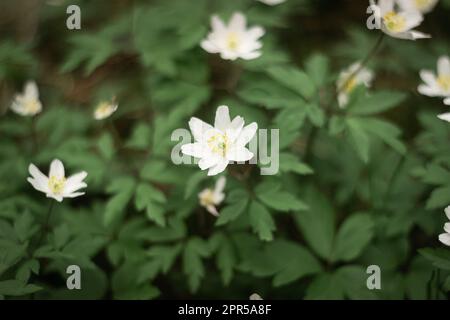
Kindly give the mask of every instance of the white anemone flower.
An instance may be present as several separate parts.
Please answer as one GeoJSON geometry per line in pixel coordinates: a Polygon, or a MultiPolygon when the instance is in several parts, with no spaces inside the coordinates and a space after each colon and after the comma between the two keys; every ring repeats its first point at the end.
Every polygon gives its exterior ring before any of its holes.
{"type": "Polygon", "coordinates": [[[259,1],[267,5],[273,6],[276,5],[280,4],[286,1],[287,0],[256,0],[259,1]]]}
{"type": "Polygon", "coordinates": [[[67,178],[65,176],[65,170],[61,160],[56,159],[51,162],[48,178],[33,164],[29,164],[29,173],[31,176],[27,180],[35,189],[44,193],[45,193],[48,198],[52,198],[60,202],[65,198],[73,198],[86,194],[83,192],[76,192],[80,189],[87,187],[87,184],[83,181],[88,174],[84,171],[78,173],[67,178]]]}
{"type": "Polygon", "coordinates": [[[20,115],[25,116],[34,116],[42,111],[42,105],[39,99],[39,93],[37,85],[34,81],[28,81],[24,87],[24,92],[20,94],[16,94],[12,103],[11,108],[14,112],[20,115]]]}
{"type": "Polygon", "coordinates": [[[442,56],[438,59],[437,66],[437,76],[430,70],[420,70],[420,76],[425,83],[418,86],[418,90],[421,94],[432,97],[450,97],[450,60],[448,56],[442,56]]]}
{"type": "Polygon", "coordinates": [[[395,0],[379,0],[377,5],[375,5],[373,0],[371,0],[371,5],[377,8],[374,10],[377,20],[381,21],[381,30],[385,33],[392,37],[402,39],[413,40],[425,38],[429,38],[431,36],[412,29],[420,25],[423,20],[423,16],[418,10],[404,10],[400,7],[397,7],[395,0]]]}
{"type": "MultiPolygon", "coordinates": [[[[440,234],[439,237],[439,241],[448,246],[450,246],[450,222],[446,222],[448,223],[445,223],[444,228],[445,233],[440,234]]],[[[450,206],[447,206],[445,209],[445,213],[448,219],[450,220],[450,206]]]]}
{"type": "Polygon", "coordinates": [[[255,293],[254,293],[248,298],[251,300],[263,300],[263,299],[259,294],[255,293]]]}
{"type": "Polygon", "coordinates": [[[407,11],[411,11],[416,10],[424,14],[431,12],[437,4],[439,0],[397,0],[401,9],[407,11]]]}
{"type": "Polygon", "coordinates": [[[250,160],[254,155],[245,146],[252,139],[256,132],[258,125],[254,122],[244,127],[244,119],[237,115],[231,122],[230,118],[228,106],[219,106],[216,112],[214,127],[193,116],[189,122],[189,126],[195,141],[194,143],[186,144],[181,147],[181,151],[185,154],[196,158],[200,158],[198,164],[201,170],[209,169],[208,176],[216,175],[224,171],[230,161],[237,161],[242,162],[250,160]]]}
{"type": "Polygon", "coordinates": [[[225,197],[224,190],[226,182],[226,178],[222,176],[217,180],[215,185],[214,190],[207,188],[200,192],[198,195],[201,206],[205,207],[212,215],[216,216],[220,215],[216,207],[223,201],[225,197]]]}
{"type": "Polygon", "coordinates": [[[211,24],[212,30],[208,35],[206,39],[201,42],[201,47],[206,51],[210,53],[220,53],[221,58],[227,60],[235,60],[239,58],[247,60],[258,58],[261,54],[262,43],[258,39],[263,36],[265,32],[263,28],[259,26],[252,27],[248,29],[246,27],[246,18],[242,13],[238,12],[233,14],[228,25],[225,25],[223,21],[216,15],[213,15],[211,19],[211,24]]]}
{"type": "Polygon", "coordinates": [[[107,118],[111,116],[118,108],[118,104],[113,100],[111,101],[104,101],[99,103],[94,112],[94,118],[97,120],[102,120],[107,118]]]}
{"type": "Polygon", "coordinates": [[[366,86],[366,87],[370,87],[374,76],[373,72],[365,67],[361,68],[360,62],[356,62],[351,65],[340,73],[338,78],[336,84],[338,91],[338,102],[340,107],[342,108],[346,106],[349,100],[349,96],[354,89],[358,86],[362,84],[366,86]]]}

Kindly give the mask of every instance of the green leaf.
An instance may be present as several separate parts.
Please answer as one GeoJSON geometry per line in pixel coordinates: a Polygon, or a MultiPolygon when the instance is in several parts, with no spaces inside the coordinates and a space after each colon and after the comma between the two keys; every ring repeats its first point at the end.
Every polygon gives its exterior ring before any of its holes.
{"type": "Polygon", "coordinates": [[[309,99],[315,93],[315,88],[313,82],[306,73],[302,71],[292,67],[280,67],[270,67],[267,71],[270,76],[281,84],[299,94],[306,99],[309,99]]]}
{"type": "Polygon", "coordinates": [[[360,99],[350,108],[349,113],[356,115],[371,115],[379,113],[390,109],[396,106],[402,102],[406,98],[406,94],[401,92],[389,91],[380,91],[378,92],[372,93],[369,95],[362,95],[360,99]]]}
{"type": "Polygon", "coordinates": [[[114,180],[107,189],[108,193],[112,193],[115,195],[107,202],[105,210],[103,221],[105,225],[109,225],[115,221],[125,214],[125,209],[132,196],[135,189],[135,182],[133,178],[129,177],[119,177],[114,180]]]}
{"type": "Polygon", "coordinates": [[[238,201],[231,204],[227,206],[220,210],[220,214],[216,222],[216,225],[219,226],[223,225],[238,218],[245,210],[247,206],[249,200],[247,195],[246,194],[245,198],[239,199],[238,201]]]}
{"type": "Polygon", "coordinates": [[[432,262],[433,266],[434,266],[441,269],[450,270],[450,251],[446,249],[442,248],[435,249],[429,248],[424,248],[418,250],[421,255],[431,262],[432,262]]]}
{"type": "Polygon", "coordinates": [[[317,88],[324,85],[327,79],[329,68],[329,61],[328,57],[322,54],[315,54],[308,58],[305,64],[307,74],[313,81],[317,88]]]}
{"type": "Polygon", "coordinates": [[[97,142],[97,146],[103,158],[107,160],[111,160],[114,155],[115,151],[114,146],[114,142],[112,137],[109,133],[105,132],[98,140],[97,142]]]}
{"type": "Polygon", "coordinates": [[[295,220],[302,233],[310,247],[323,259],[328,260],[331,256],[333,246],[334,236],[335,214],[332,207],[327,198],[324,197],[317,189],[309,188],[305,194],[305,198],[309,206],[309,210],[295,213],[295,220]]]}
{"type": "Polygon", "coordinates": [[[295,195],[285,191],[275,191],[273,192],[265,193],[261,194],[261,193],[257,194],[258,199],[263,203],[269,207],[273,209],[281,211],[300,210],[306,210],[308,207],[301,201],[297,199],[295,195]]]}
{"type": "Polygon", "coordinates": [[[348,125],[350,139],[353,144],[354,145],[358,155],[363,162],[367,163],[369,160],[369,152],[370,142],[369,137],[363,127],[360,121],[356,119],[350,118],[347,121],[347,127],[348,125]]]}
{"type": "Polygon", "coordinates": [[[196,292],[199,288],[201,279],[204,277],[205,272],[202,260],[210,255],[210,251],[208,245],[202,240],[198,238],[191,238],[186,245],[184,249],[183,258],[183,270],[184,274],[188,277],[188,281],[191,292],[196,292]]]}
{"type": "Polygon", "coordinates": [[[293,172],[302,175],[312,174],[314,172],[312,168],[308,165],[307,164],[300,161],[296,156],[289,153],[281,153],[279,157],[280,163],[280,170],[283,172],[293,172]]]}
{"type": "Polygon", "coordinates": [[[335,247],[332,256],[332,261],[349,261],[358,257],[371,240],[374,234],[374,224],[372,218],[367,214],[354,214],[344,221],[337,234],[335,241],[335,247]]]}
{"type": "Polygon", "coordinates": [[[432,209],[441,208],[447,206],[450,202],[450,186],[444,186],[443,186],[432,191],[431,195],[427,201],[426,206],[427,209],[432,209]]]}
{"type": "Polygon", "coordinates": [[[33,293],[38,291],[42,289],[41,288],[33,284],[26,284],[25,282],[18,280],[7,280],[3,281],[0,281],[0,293],[1,295],[10,296],[20,296],[33,293]]]}
{"type": "Polygon", "coordinates": [[[260,239],[266,241],[271,241],[273,238],[273,231],[277,229],[270,213],[263,205],[256,201],[252,201],[250,204],[249,211],[250,224],[254,232],[257,233],[260,239]]]}
{"type": "Polygon", "coordinates": [[[390,146],[395,150],[401,154],[406,154],[406,148],[404,144],[397,138],[400,134],[400,130],[395,126],[387,122],[373,118],[368,118],[363,121],[365,130],[376,136],[390,146]]]}

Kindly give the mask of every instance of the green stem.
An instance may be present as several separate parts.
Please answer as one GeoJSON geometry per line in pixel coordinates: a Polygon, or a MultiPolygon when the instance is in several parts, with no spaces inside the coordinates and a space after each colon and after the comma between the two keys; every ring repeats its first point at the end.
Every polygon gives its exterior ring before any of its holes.
{"type": "Polygon", "coordinates": [[[38,249],[44,237],[47,233],[49,228],[49,223],[51,215],[54,205],[55,200],[51,199],[50,198],[50,203],[45,219],[44,223],[42,226],[41,232],[39,236],[38,240],[36,243],[34,251],[38,249]]]}

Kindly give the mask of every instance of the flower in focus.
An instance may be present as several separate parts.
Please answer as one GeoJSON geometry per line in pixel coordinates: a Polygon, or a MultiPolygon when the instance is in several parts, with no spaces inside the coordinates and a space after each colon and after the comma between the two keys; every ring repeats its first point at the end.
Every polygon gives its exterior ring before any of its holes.
{"type": "Polygon", "coordinates": [[[264,35],[264,28],[257,26],[247,29],[246,28],[246,17],[241,13],[238,12],[233,14],[228,25],[225,25],[223,21],[216,15],[212,15],[211,22],[212,30],[209,34],[206,39],[201,42],[201,47],[206,51],[210,53],[220,53],[221,59],[231,60],[235,60],[238,58],[249,60],[257,58],[261,55],[261,51],[262,43],[258,39],[264,35]]]}
{"type": "Polygon", "coordinates": [[[17,94],[14,98],[11,108],[14,112],[20,115],[25,116],[34,116],[42,111],[42,105],[39,99],[39,93],[37,85],[34,81],[28,81],[25,85],[23,94],[17,94]]]}
{"type": "Polygon", "coordinates": [[[61,160],[56,159],[51,162],[48,177],[43,174],[34,164],[30,164],[29,169],[29,173],[31,176],[27,180],[35,189],[46,194],[47,197],[52,198],[60,202],[65,198],[73,198],[86,194],[83,192],[77,192],[79,189],[87,187],[87,184],[83,181],[88,174],[84,171],[78,173],[67,178],[65,176],[65,170],[61,160]]]}
{"type": "Polygon", "coordinates": [[[375,5],[373,0],[371,0],[371,5],[375,7],[374,13],[375,12],[377,20],[380,20],[381,24],[381,30],[385,33],[392,37],[397,38],[411,40],[426,38],[430,38],[430,36],[426,34],[413,30],[412,29],[420,25],[423,20],[423,16],[418,10],[404,10],[400,7],[396,9],[395,0],[379,0],[377,5],[375,5]]]}
{"type": "Polygon", "coordinates": [[[433,72],[429,70],[421,70],[420,75],[425,84],[419,85],[418,89],[419,93],[427,96],[436,97],[450,97],[450,61],[449,57],[445,56],[441,56],[438,60],[437,65],[437,77],[433,72]]]}
{"type": "Polygon", "coordinates": [[[219,106],[216,112],[214,127],[193,116],[189,122],[189,126],[195,141],[194,143],[186,144],[181,147],[182,153],[192,157],[200,158],[198,164],[201,170],[209,169],[208,174],[209,176],[218,174],[224,171],[230,161],[248,161],[253,157],[253,153],[248,150],[245,146],[255,135],[258,125],[254,122],[244,127],[244,119],[238,115],[231,121],[230,119],[228,106],[219,106]]]}
{"type": "Polygon", "coordinates": [[[272,6],[280,4],[286,1],[287,0],[256,0],[259,1],[265,4],[272,6]]]}
{"type": "Polygon", "coordinates": [[[438,2],[440,0],[398,0],[399,6],[405,11],[411,11],[416,10],[424,14],[431,12],[434,8],[438,2]]]}
{"type": "MultiPolygon", "coordinates": [[[[446,222],[448,223],[445,223],[444,228],[445,233],[440,234],[439,237],[439,241],[448,246],[450,246],[450,222],[446,222]]],[[[447,206],[445,209],[445,213],[448,219],[450,220],[450,206],[447,206]]]]}
{"type": "Polygon", "coordinates": [[[218,216],[219,214],[216,208],[217,204],[218,205],[224,200],[225,196],[223,192],[226,182],[226,178],[222,176],[216,182],[214,190],[207,188],[200,192],[198,195],[201,206],[205,207],[207,210],[209,212],[215,216],[218,216]]]}
{"type": "Polygon", "coordinates": [[[118,105],[115,101],[114,99],[111,101],[103,101],[99,103],[94,112],[94,118],[97,120],[102,120],[109,117],[118,109],[118,105]]]}
{"type": "Polygon", "coordinates": [[[354,89],[358,86],[362,84],[366,86],[366,87],[370,87],[372,81],[374,76],[372,71],[366,68],[361,68],[361,64],[358,62],[356,62],[340,73],[336,84],[338,92],[338,102],[340,107],[343,108],[348,102],[349,96],[354,89]]]}

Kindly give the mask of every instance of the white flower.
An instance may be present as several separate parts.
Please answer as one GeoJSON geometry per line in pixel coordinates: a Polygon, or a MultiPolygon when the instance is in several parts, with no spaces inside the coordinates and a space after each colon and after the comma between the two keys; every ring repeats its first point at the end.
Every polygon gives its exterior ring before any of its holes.
{"type": "Polygon", "coordinates": [[[181,146],[181,151],[185,154],[193,157],[200,158],[198,164],[201,170],[209,169],[208,175],[215,175],[224,171],[230,161],[246,161],[251,159],[254,155],[245,146],[255,135],[258,125],[254,122],[244,127],[244,119],[237,115],[232,121],[230,120],[229,111],[227,106],[219,106],[216,112],[214,127],[204,122],[197,118],[192,117],[189,122],[190,129],[196,142],[181,146]]]}
{"type": "Polygon", "coordinates": [[[24,87],[24,92],[21,94],[16,94],[16,95],[10,108],[16,113],[23,116],[34,116],[42,111],[42,105],[39,99],[39,92],[36,83],[33,81],[28,81],[24,87]]]}
{"type": "Polygon", "coordinates": [[[438,60],[437,65],[437,77],[433,72],[429,70],[421,70],[420,76],[425,83],[418,86],[418,91],[422,94],[427,96],[436,97],[450,97],[450,61],[449,57],[445,56],[441,56],[438,60]]]}
{"type": "Polygon", "coordinates": [[[94,118],[97,120],[102,120],[109,117],[110,116],[118,109],[118,104],[113,100],[111,101],[104,101],[99,103],[94,112],[94,118]]]}
{"type": "Polygon", "coordinates": [[[47,197],[52,198],[60,202],[65,198],[72,198],[80,196],[84,194],[84,192],[77,192],[79,189],[87,187],[87,183],[83,182],[87,175],[84,171],[71,176],[67,178],[65,176],[65,172],[64,167],[61,161],[56,159],[51,162],[48,177],[43,174],[34,164],[30,164],[29,169],[29,174],[33,177],[30,177],[26,180],[37,190],[45,193],[47,197]]]}
{"type": "Polygon", "coordinates": [[[448,99],[447,97],[444,101],[444,104],[449,105],[450,105],[450,97],[448,99]]]}
{"type": "MultiPolygon", "coordinates": [[[[439,235],[439,241],[448,246],[450,246],[450,222],[446,222],[448,223],[445,223],[444,228],[445,233],[439,235]]],[[[448,219],[450,220],[450,206],[447,206],[445,209],[445,213],[448,219]]]]}
{"type": "MultiPolygon", "coordinates": [[[[437,117],[442,120],[449,122],[450,122],[450,112],[447,113],[439,114],[437,117]]],[[[444,104],[449,105],[450,105],[450,97],[444,100],[444,104]]]]}
{"type": "Polygon", "coordinates": [[[216,182],[214,190],[207,188],[202,191],[198,194],[199,200],[201,205],[206,208],[208,212],[209,212],[215,216],[218,216],[219,214],[216,208],[217,204],[218,205],[224,200],[225,196],[223,192],[226,182],[226,178],[222,176],[216,182]]]}
{"type": "Polygon", "coordinates": [[[206,39],[201,42],[201,47],[209,53],[220,53],[221,59],[232,60],[239,58],[247,60],[255,59],[261,55],[261,51],[262,43],[258,39],[264,35],[264,28],[257,26],[247,29],[246,28],[246,17],[241,13],[238,12],[233,14],[228,25],[225,25],[223,21],[217,16],[213,15],[211,19],[212,32],[210,32],[206,39]]]}
{"type": "Polygon", "coordinates": [[[426,38],[430,38],[430,35],[425,34],[411,29],[420,25],[423,20],[422,14],[416,10],[404,10],[401,8],[396,8],[395,4],[396,4],[395,0],[379,0],[377,5],[374,4],[374,0],[371,0],[371,5],[376,7],[374,11],[377,19],[381,21],[381,30],[385,33],[392,37],[397,38],[411,40],[426,38]]]}
{"type": "Polygon", "coordinates": [[[407,11],[411,11],[416,10],[424,14],[431,12],[434,8],[438,2],[440,0],[397,0],[401,9],[407,11]]]}
{"type": "Polygon", "coordinates": [[[366,87],[370,87],[372,81],[374,76],[372,71],[366,68],[361,68],[360,62],[356,62],[340,73],[336,84],[338,91],[338,102],[341,109],[347,105],[350,93],[358,86],[362,84],[366,86],[366,87]]]}
{"type": "Polygon", "coordinates": [[[259,1],[265,4],[272,6],[280,4],[286,1],[287,0],[256,0],[259,1]]]}

